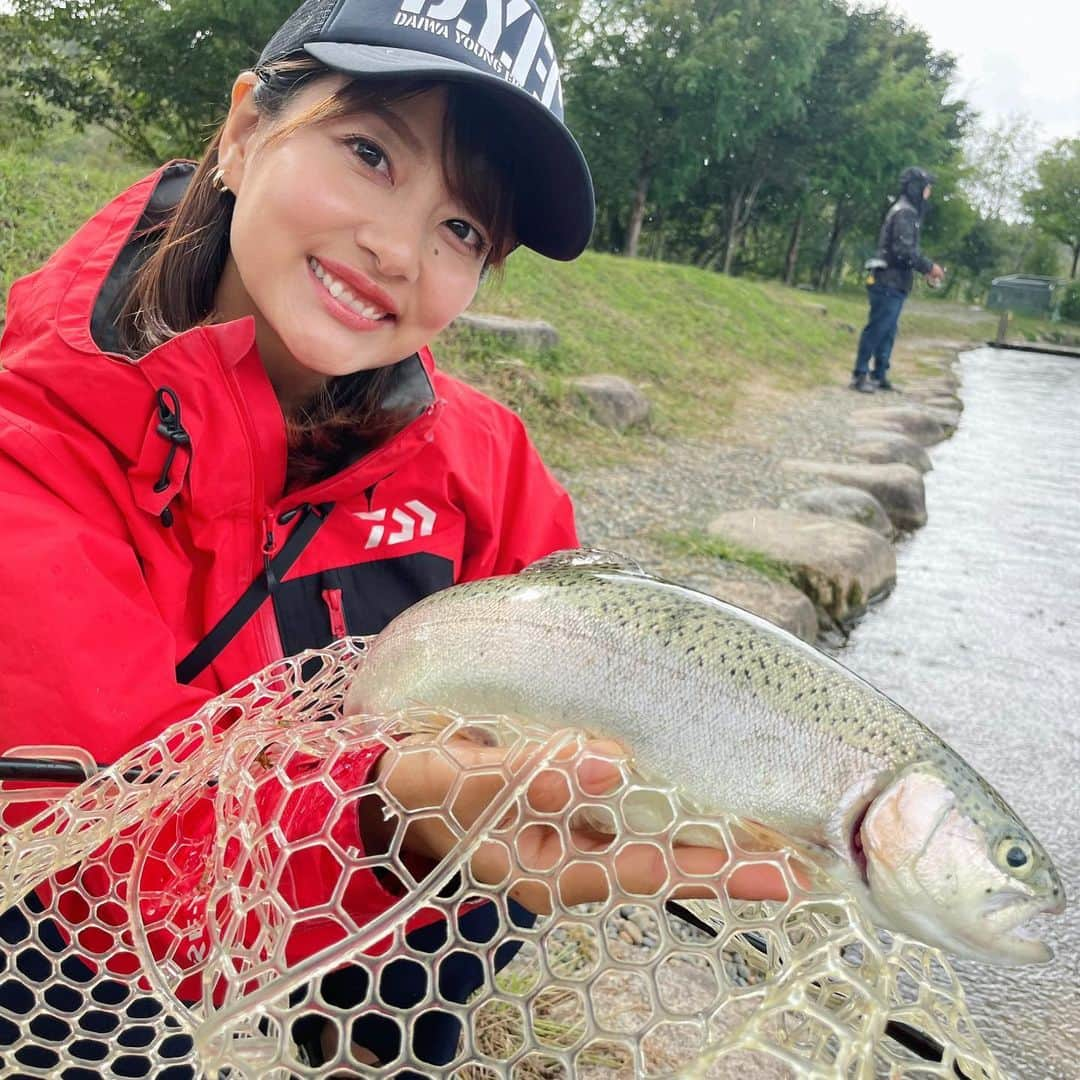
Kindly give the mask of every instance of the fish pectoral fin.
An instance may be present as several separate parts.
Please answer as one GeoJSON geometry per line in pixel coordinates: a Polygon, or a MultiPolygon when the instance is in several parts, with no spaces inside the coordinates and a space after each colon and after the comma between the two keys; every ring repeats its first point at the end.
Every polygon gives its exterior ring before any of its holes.
{"type": "Polygon", "coordinates": [[[786,849],[791,849],[801,854],[805,854],[814,849],[816,845],[781,832],[773,827],[751,819],[740,819],[739,825],[732,827],[733,837],[740,848],[749,853],[774,852],[786,849]]]}
{"type": "Polygon", "coordinates": [[[502,717],[463,716],[452,710],[433,706],[408,698],[406,705],[400,712],[397,723],[397,733],[414,742],[430,742],[442,736],[452,725],[455,729],[450,738],[464,740],[482,746],[502,746],[506,741],[502,736],[502,717]]]}
{"type": "Polygon", "coordinates": [[[452,713],[409,699],[404,708],[400,710],[396,733],[418,741],[433,739],[444,732],[449,726],[457,721],[458,717],[452,713]]]}

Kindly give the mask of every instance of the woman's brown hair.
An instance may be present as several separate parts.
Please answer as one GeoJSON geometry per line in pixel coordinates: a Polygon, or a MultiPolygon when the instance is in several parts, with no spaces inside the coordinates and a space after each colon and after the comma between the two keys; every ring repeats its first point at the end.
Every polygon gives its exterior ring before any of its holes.
{"type": "MultiPolygon", "coordinates": [[[[209,143],[178,205],[164,220],[150,225],[145,237],[157,243],[135,276],[117,321],[121,348],[130,357],[139,357],[179,333],[212,319],[215,293],[229,254],[229,237],[234,197],[213,187],[221,135],[220,127],[209,143]]],[[[355,79],[270,133],[270,140],[283,138],[304,125],[390,104],[444,85],[447,93],[447,136],[443,142],[443,168],[450,190],[486,228],[490,242],[485,268],[498,268],[516,244],[513,227],[514,160],[504,151],[516,143],[509,121],[492,108],[488,96],[468,85],[401,79],[355,79]]],[[[380,407],[392,368],[382,368],[331,379],[319,396],[294,415],[286,416],[289,438],[288,488],[295,488],[332,474],[406,424],[412,415],[392,414],[380,407]]],[[[299,89],[334,72],[304,55],[260,68],[252,99],[261,115],[276,121],[299,89]]]]}

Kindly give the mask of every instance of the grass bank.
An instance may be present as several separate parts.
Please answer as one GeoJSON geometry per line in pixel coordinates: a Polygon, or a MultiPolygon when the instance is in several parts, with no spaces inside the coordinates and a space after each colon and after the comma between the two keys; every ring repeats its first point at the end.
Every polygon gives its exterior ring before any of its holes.
{"type": "Polygon", "coordinates": [[[0,144],[0,322],[4,316],[8,291],[13,280],[40,266],[84,221],[122,189],[151,170],[118,157],[103,133],[76,134],[60,127],[40,143],[17,140],[0,144]]]}
{"type": "MultiPolygon", "coordinates": [[[[847,377],[866,310],[865,293],[818,294],[777,284],[729,277],[684,266],[589,253],[570,264],[553,263],[524,250],[511,257],[503,275],[483,287],[472,310],[551,322],[559,331],[560,344],[552,351],[510,359],[483,337],[450,329],[438,349],[442,365],[512,403],[526,419],[547,457],[561,467],[634,454],[639,440],[597,427],[567,388],[574,374],[616,373],[639,385],[654,404],[652,430],[663,437],[706,437],[731,424],[746,401],[784,400],[799,391],[847,377]]],[[[901,345],[927,339],[982,341],[990,335],[995,319],[955,304],[925,303],[904,314],[901,345]]]]}

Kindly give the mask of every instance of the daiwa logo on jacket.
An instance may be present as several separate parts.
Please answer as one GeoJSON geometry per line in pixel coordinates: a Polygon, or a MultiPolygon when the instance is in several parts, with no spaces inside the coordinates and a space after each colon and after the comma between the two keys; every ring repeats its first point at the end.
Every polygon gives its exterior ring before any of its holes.
{"type": "Polygon", "coordinates": [[[384,508],[370,511],[355,511],[354,516],[363,521],[374,522],[364,546],[366,551],[384,545],[389,546],[409,542],[417,536],[426,537],[432,535],[437,517],[437,513],[419,500],[407,501],[402,508],[395,507],[389,510],[389,521],[395,524],[393,530],[387,533],[387,525],[388,509],[384,508]]]}

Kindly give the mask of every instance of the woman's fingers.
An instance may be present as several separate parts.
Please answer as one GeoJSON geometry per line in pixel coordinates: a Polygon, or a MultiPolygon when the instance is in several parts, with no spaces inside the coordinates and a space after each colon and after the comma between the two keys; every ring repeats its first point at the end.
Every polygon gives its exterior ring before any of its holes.
{"type": "MultiPolygon", "coordinates": [[[[452,757],[436,749],[409,749],[399,754],[386,754],[379,768],[386,788],[400,804],[410,810],[442,806],[462,770],[476,775],[467,775],[449,809],[460,828],[469,828],[506,786],[505,768],[512,775],[523,767],[536,750],[508,757],[508,749],[455,740],[449,747],[452,757]]],[[[587,743],[580,760],[575,767],[578,786],[589,795],[601,795],[615,788],[622,778],[617,764],[626,754],[616,742],[599,740],[587,743]]],[[[572,793],[564,770],[552,768],[542,770],[530,784],[526,797],[531,808],[540,813],[555,813],[567,806],[572,793]]],[[[414,821],[407,842],[421,855],[440,858],[454,841],[453,833],[432,816],[414,821]]],[[[552,761],[564,763],[580,752],[576,745],[561,748],[552,761]]]]}
{"type": "MultiPolygon", "coordinates": [[[[672,888],[665,898],[716,898],[719,878],[730,858],[723,848],[676,844],[666,852],[654,842],[623,842],[609,859],[604,854],[613,837],[573,827],[566,835],[556,822],[521,820],[520,827],[504,839],[483,844],[474,855],[471,868],[477,880],[497,884],[508,879],[515,861],[526,871],[510,890],[517,900],[537,913],[550,912],[554,900],[569,905],[606,899],[612,887],[625,894],[653,897],[669,889],[669,865],[676,876],[702,879],[672,888]],[[566,847],[567,840],[584,857],[574,860],[566,847]],[[507,844],[514,845],[512,860],[507,844]]],[[[407,809],[442,808],[462,770],[468,772],[449,808],[459,830],[469,828],[501,795],[510,777],[536,757],[537,747],[511,754],[507,749],[456,740],[446,749],[409,749],[390,763],[383,780],[389,792],[407,809]]],[[[601,796],[615,789],[622,780],[620,765],[627,753],[617,742],[593,739],[582,748],[575,742],[560,749],[530,782],[526,795],[528,807],[540,816],[570,811],[574,796],[566,769],[572,766],[577,787],[588,795],[601,796]]],[[[741,864],[728,877],[725,887],[731,898],[786,900],[790,894],[786,878],[776,864],[766,861],[741,864]]],[[[412,820],[405,834],[405,847],[412,853],[438,862],[451,851],[459,839],[447,825],[445,813],[434,813],[412,820]]]]}

